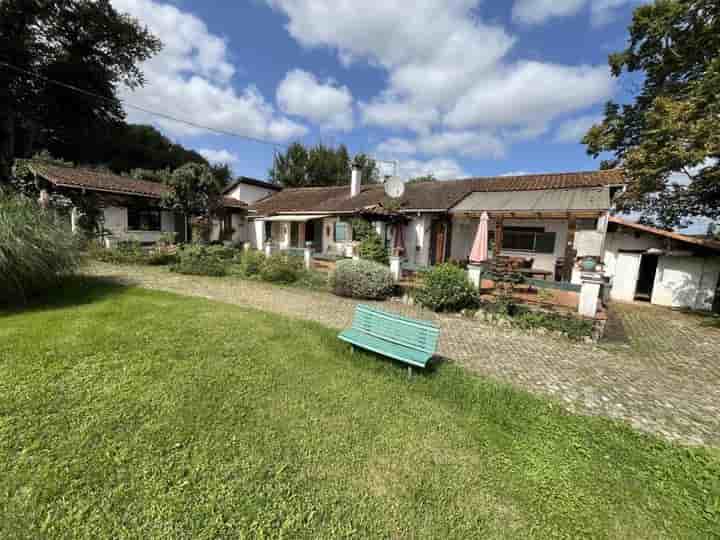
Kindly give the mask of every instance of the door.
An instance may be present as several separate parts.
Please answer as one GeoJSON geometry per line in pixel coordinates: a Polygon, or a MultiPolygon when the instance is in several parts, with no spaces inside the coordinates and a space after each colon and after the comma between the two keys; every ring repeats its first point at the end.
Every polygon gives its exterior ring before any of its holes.
{"type": "Polygon", "coordinates": [[[654,255],[642,254],[638,275],[637,285],[635,295],[635,299],[650,302],[652,297],[654,283],[659,259],[658,255],[654,255]]]}
{"type": "Polygon", "coordinates": [[[430,263],[431,265],[440,264],[446,261],[447,255],[448,223],[443,221],[433,221],[431,228],[430,263]]]}
{"type": "Polygon", "coordinates": [[[291,247],[298,247],[299,235],[299,222],[291,222],[290,246],[291,247]]]}
{"type": "Polygon", "coordinates": [[[616,268],[612,283],[611,299],[630,302],[634,300],[638,279],[641,257],[641,253],[626,253],[620,252],[617,257],[616,268]]]}

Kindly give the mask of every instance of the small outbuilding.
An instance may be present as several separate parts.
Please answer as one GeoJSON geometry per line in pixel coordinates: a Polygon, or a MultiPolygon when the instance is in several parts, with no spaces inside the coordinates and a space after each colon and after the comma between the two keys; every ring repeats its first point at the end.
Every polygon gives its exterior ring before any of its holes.
{"type": "Polygon", "coordinates": [[[609,217],[604,252],[605,273],[612,278],[611,299],[621,301],[643,301],[662,306],[708,311],[720,309],[720,242],[711,240],[688,236],[624,220],[617,217],[609,217]]]}

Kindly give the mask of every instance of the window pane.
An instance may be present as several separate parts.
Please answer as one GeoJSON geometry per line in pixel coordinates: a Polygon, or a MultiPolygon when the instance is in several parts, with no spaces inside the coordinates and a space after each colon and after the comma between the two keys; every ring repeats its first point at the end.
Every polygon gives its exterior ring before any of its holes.
{"type": "Polygon", "coordinates": [[[503,249],[518,250],[532,250],[534,246],[534,233],[530,232],[521,232],[517,230],[504,230],[503,245],[503,249]]]}
{"type": "Polygon", "coordinates": [[[161,219],[159,210],[147,209],[128,208],[128,230],[149,231],[161,231],[161,219]]]}
{"type": "Polygon", "coordinates": [[[556,237],[556,233],[550,231],[549,233],[536,234],[535,252],[540,253],[546,253],[550,254],[554,253],[555,241],[556,237]]]}
{"type": "Polygon", "coordinates": [[[334,242],[342,242],[346,241],[346,230],[347,224],[339,221],[335,223],[335,235],[334,242]]]}

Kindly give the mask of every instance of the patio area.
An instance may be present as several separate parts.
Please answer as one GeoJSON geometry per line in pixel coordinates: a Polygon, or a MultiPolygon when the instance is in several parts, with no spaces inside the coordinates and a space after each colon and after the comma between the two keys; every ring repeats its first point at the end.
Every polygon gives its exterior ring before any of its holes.
{"type": "MultiPolygon", "coordinates": [[[[435,320],[441,327],[439,354],[474,372],[513,384],[537,393],[552,396],[570,411],[609,417],[627,422],[637,429],[658,434],[668,439],[687,444],[720,445],[720,330],[702,326],[697,317],[652,306],[611,304],[608,323],[612,339],[597,345],[578,343],[556,337],[533,335],[514,329],[489,325],[459,316],[442,316],[401,302],[383,302],[379,307],[415,317],[435,320]]],[[[129,267],[95,264],[87,271],[94,275],[111,277],[127,284],[212,299],[317,322],[336,329],[349,327],[357,302],[325,293],[276,286],[242,279],[189,277],[152,267],[129,267]]]]}

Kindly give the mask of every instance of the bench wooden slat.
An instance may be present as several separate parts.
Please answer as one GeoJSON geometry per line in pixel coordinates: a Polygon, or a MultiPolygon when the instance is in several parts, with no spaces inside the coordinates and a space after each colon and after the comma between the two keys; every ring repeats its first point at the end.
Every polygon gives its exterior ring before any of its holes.
{"type": "Polygon", "coordinates": [[[439,337],[439,329],[437,325],[429,321],[421,321],[380,310],[364,305],[359,305],[356,310],[352,327],[339,335],[339,338],[352,344],[419,367],[425,367],[436,350],[439,337]]]}

